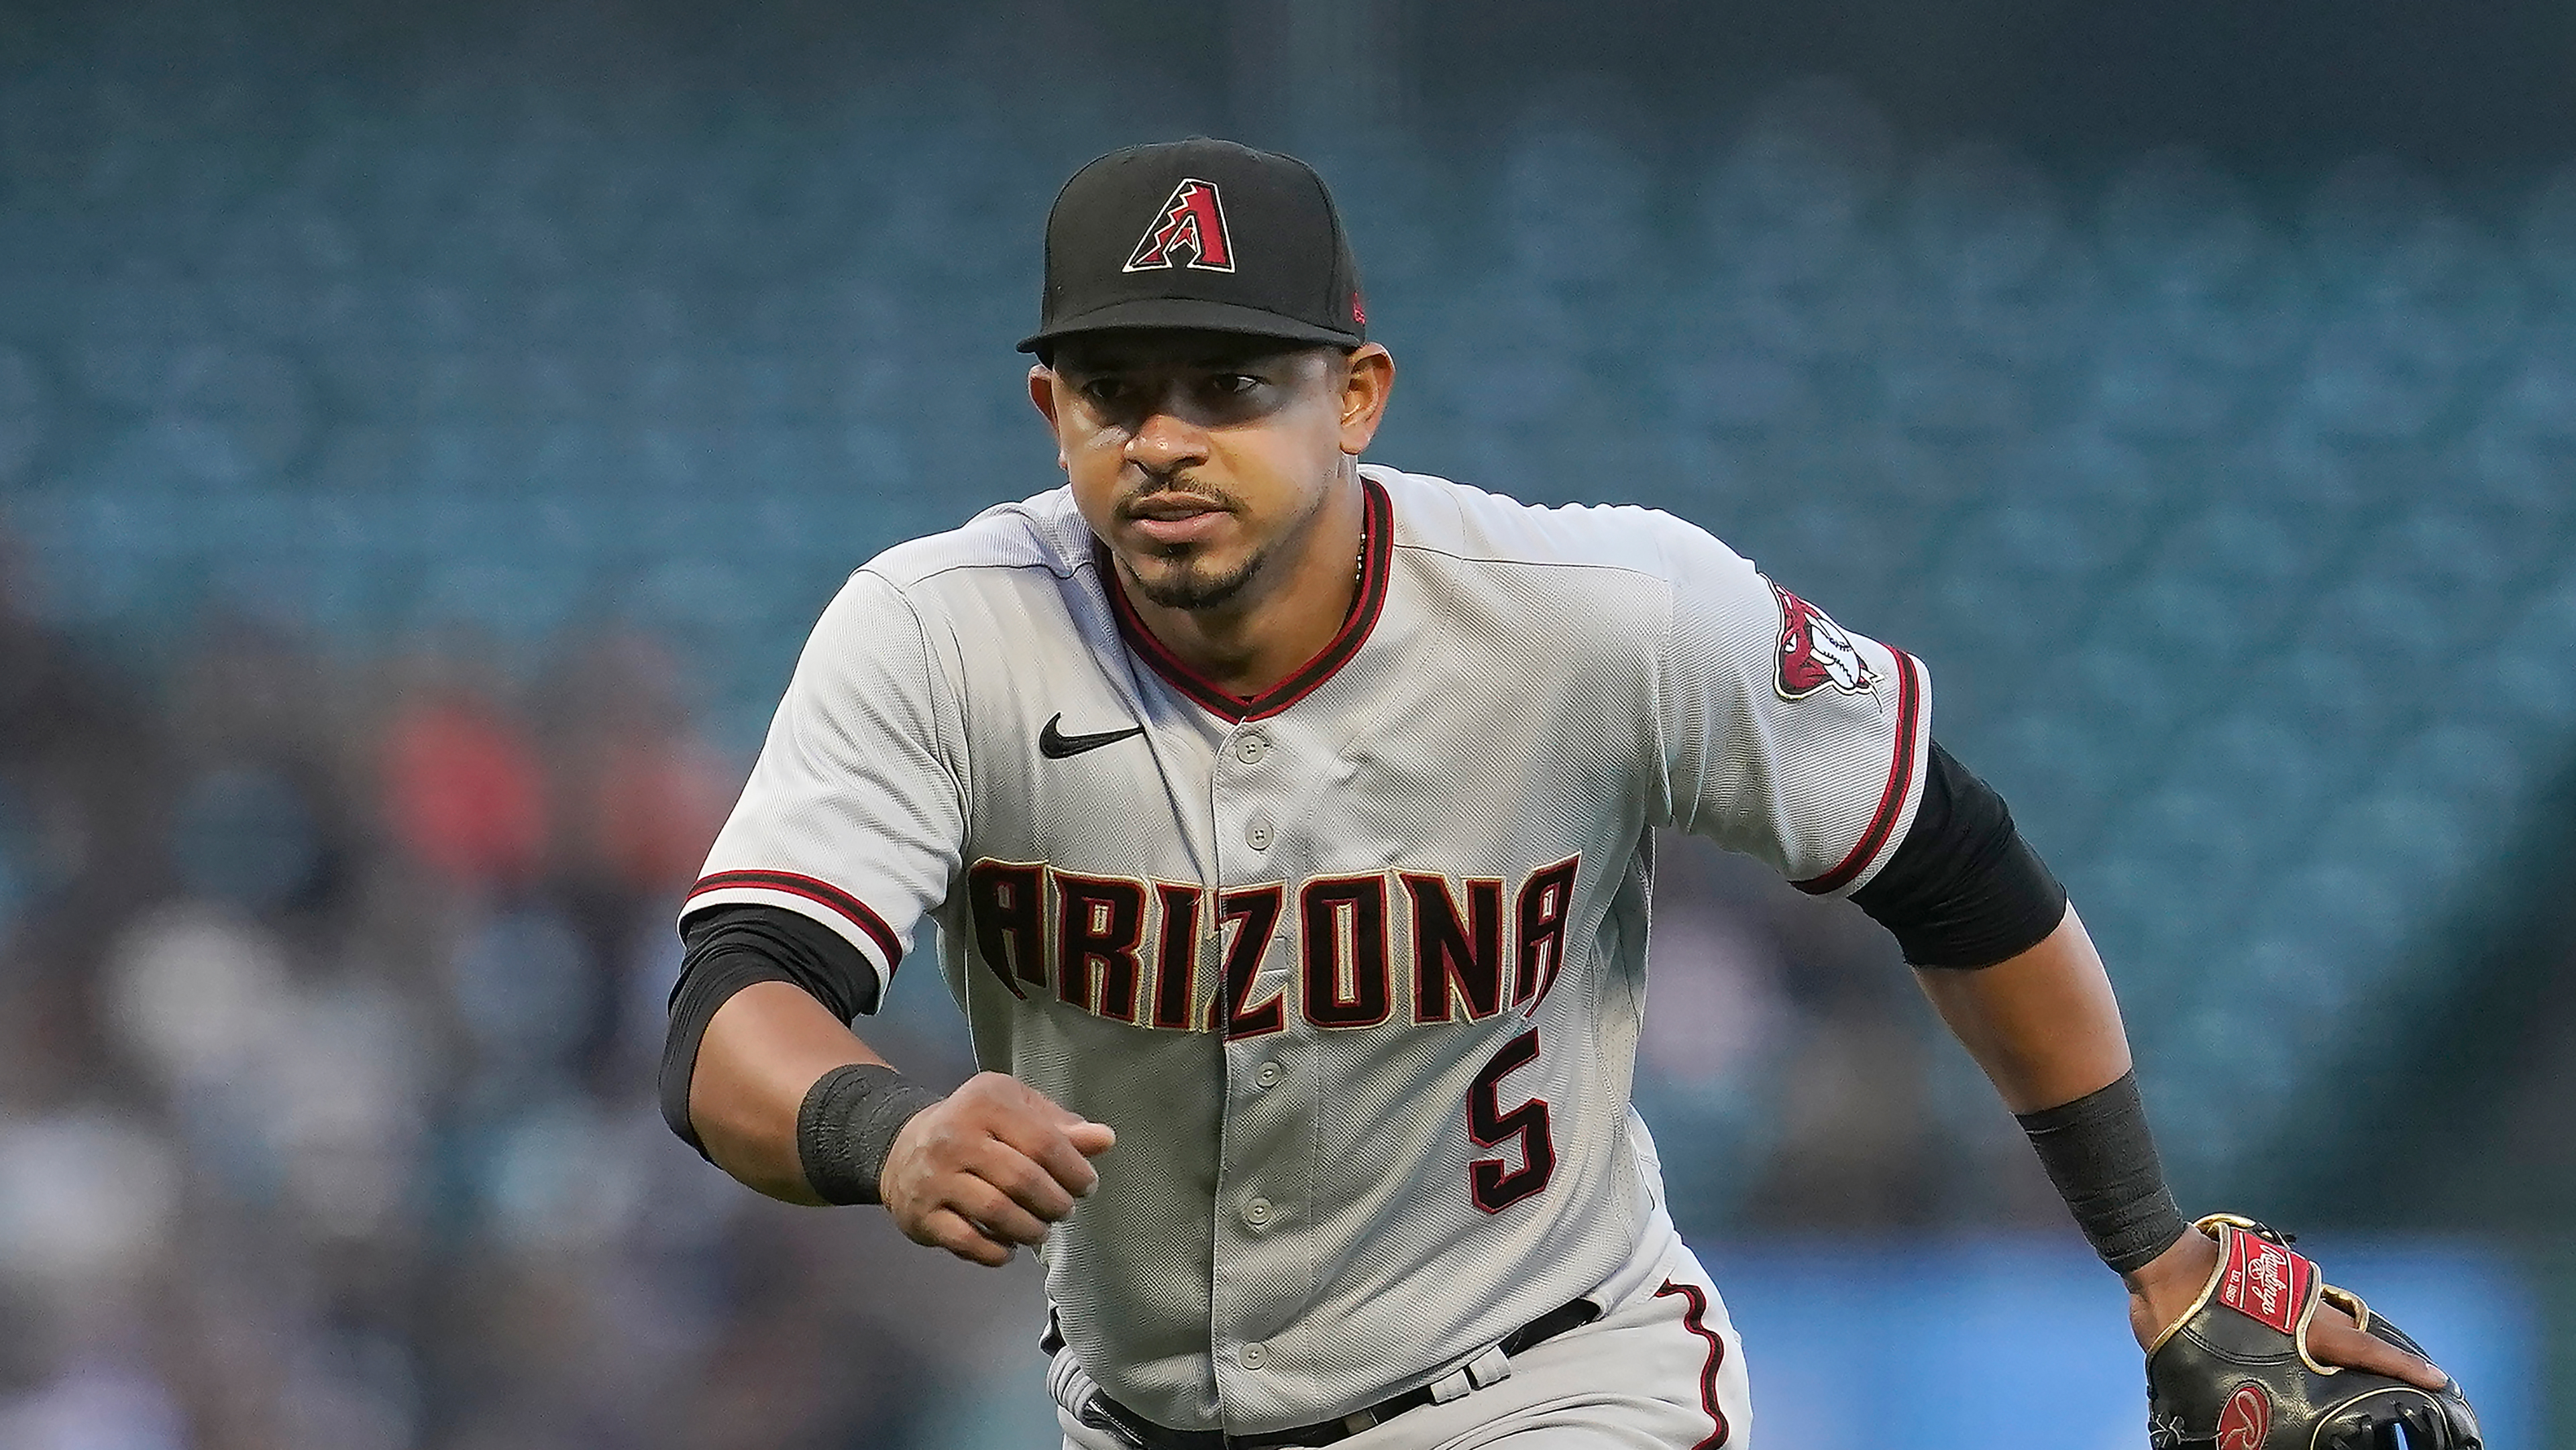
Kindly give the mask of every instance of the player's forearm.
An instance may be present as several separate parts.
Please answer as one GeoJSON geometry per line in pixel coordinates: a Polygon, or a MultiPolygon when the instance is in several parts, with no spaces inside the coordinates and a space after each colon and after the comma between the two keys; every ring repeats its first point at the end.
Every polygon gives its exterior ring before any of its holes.
{"type": "Polygon", "coordinates": [[[1981,970],[1926,969],[1917,976],[1950,1027],[1984,1069],[2019,1122],[2084,1235],[2108,1266],[2137,1282],[2185,1235],[2185,1224],[2166,1185],[2137,1085],[2116,1001],[2098,955],[2071,906],[2048,937],[2017,955],[1981,970]]]}
{"type": "Polygon", "coordinates": [[[735,1178],[769,1197],[815,1206],[824,1202],[809,1183],[801,1162],[797,1134],[800,1108],[820,1077],[848,1064],[883,1062],[809,993],[787,982],[754,982],[725,1000],[708,1024],[689,1083],[690,1120],[709,1156],[735,1178]]]}
{"type": "Polygon", "coordinates": [[[2071,1102],[2114,1082],[2131,1069],[2131,1057],[2117,1004],[2103,964],[2071,905],[2054,931],[2031,948],[1992,966],[1973,970],[1921,969],[1915,975],[1940,1015],[1986,1073],[2012,1112],[2027,1113],[2071,1102]]]}

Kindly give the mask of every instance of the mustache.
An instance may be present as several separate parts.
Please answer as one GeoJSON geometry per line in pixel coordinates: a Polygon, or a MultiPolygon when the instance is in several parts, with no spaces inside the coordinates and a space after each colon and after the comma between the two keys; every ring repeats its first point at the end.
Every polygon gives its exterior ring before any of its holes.
{"type": "Polygon", "coordinates": [[[1169,474],[1147,474],[1142,482],[1123,496],[1116,506],[1116,513],[1125,518],[1141,517],[1153,507],[1174,504],[1188,504],[1230,512],[1239,511],[1239,502],[1226,491],[1197,482],[1187,474],[1177,472],[1169,474]]]}

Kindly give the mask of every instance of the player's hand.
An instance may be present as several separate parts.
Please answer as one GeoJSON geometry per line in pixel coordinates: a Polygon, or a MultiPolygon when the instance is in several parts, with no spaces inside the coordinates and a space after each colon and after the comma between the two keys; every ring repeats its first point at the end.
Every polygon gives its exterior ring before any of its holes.
{"type": "Polygon", "coordinates": [[[985,1071],[948,1097],[915,1115],[896,1137],[880,1180],[880,1198],[908,1238],[995,1268],[1011,1261],[1017,1245],[1043,1243],[1050,1224],[1061,1221],[1097,1186],[1098,1176],[1088,1160],[1113,1146],[1116,1135],[1107,1125],[1084,1120],[1011,1076],[985,1071]]]}
{"type": "MultiPolygon", "coordinates": [[[[2166,1326],[2176,1323],[2191,1310],[2218,1263],[2219,1244],[2204,1233],[2188,1232],[2159,1258],[2126,1277],[2129,1288],[2129,1318],[2141,1349],[2151,1346],[2166,1326]]],[[[2360,1330],[2354,1319],[2330,1300],[2318,1305],[2307,1336],[2309,1350],[2319,1362],[2332,1366],[2360,1369],[2397,1378],[2438,1394],[2450,1383],[2448,1376],[2428,1362],[2360,1330]]]]}

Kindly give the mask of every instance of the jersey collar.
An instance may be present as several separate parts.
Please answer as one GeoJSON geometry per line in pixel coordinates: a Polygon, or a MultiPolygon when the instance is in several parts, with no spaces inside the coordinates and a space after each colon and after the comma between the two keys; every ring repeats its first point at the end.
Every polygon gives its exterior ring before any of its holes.
{"type": "Polygon", "coordinates": [[[1129,648],[1170,685],[1211,713],[1237,723],[1274,716],[1315,690],[1355,654],[1370,634],[1384,606],[1394,532],[1390,499],[1377,481],[1362,477],[1367,539],[1352,609],[1337,634],[1320,651],[1268,691],[1251,699],[1230,693],[1181,660],[1150,632],[1132,609],[1107,550],[1094,541],[1094,556],[1121,635],[1129,648]]]}

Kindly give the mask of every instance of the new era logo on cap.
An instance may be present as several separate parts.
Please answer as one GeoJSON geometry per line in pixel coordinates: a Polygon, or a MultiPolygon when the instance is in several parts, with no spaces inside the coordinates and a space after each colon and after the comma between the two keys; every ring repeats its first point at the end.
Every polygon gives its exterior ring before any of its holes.
{"type": "Polygon", "coordinates": [[[1220,193],[1214,183],[1200,178],[1185,178],[1172,192],[1161,213],[1148,226],[1121,271],[1132,273],[1153,268],[1171,268],[1175,250],[1186,250],[1190,256],[1188,267],[1228,273],[1235,269],[1232,242],[1226,226],[1220,193]]]}
{"type": "Polygon", "coordinates": [[[1184,329],[1278,338],[1285,342],[1356,347],[1366,340],[1357,269],[1330,194],[1312,168],[1291,157],[1203,137],[1124,149],[1093,161],[1069,179],[1049,213],[1040,329],[1020,343],[1021,350],[1050,355],[1055,342],[1076,335],[1125,329],[1184,329]]]}

